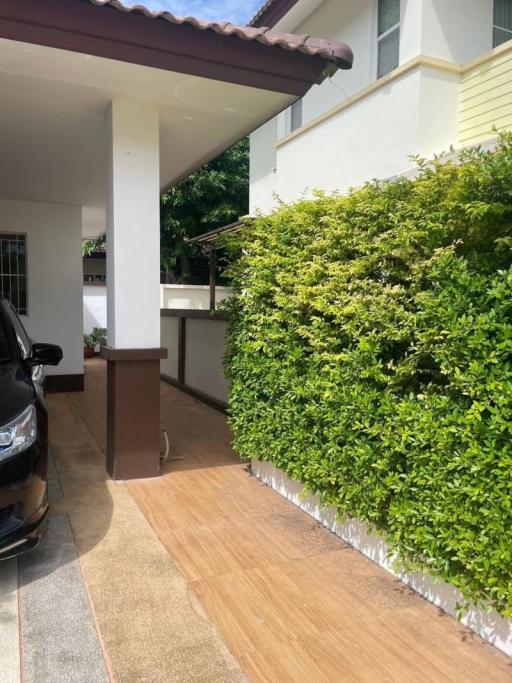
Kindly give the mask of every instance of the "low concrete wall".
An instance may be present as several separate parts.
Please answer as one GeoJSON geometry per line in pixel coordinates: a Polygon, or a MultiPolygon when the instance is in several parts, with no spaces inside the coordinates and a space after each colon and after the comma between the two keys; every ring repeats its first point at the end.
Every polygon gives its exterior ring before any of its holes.
{"type": "Polygon", "coordinates": [[[224,377],[223,362],[228,321],[225,314],[217,312],[211,315],[209,311],[197,310],[179,310],[161,309],[161,346],[168,349],[168,358],[161,361],[161,373],[163,377],[184,390],[212,403],[218,407],[224,408],[228,400],[228,383],[224,377]]]}
{"type": "Polygon", "coordinates": [[[178,356],[179,334],[179,319],[176,317],[161,317],[161,346],[168,349],[168,358],[161,360],[161,373],[177,381],[178,377],[178,367],[179,361],[178,356]]]}
{"type": "MultiPolygon", "coordinates": [[[[161,308],[168,309],[208,310],[210,306],[210,290],[209,286],[195,285],[161,285],[161,308]]],[[[216,289],[216,304],[220,303],[231,295],[229,288],[218,286],[216,289]]]]}
{"type": "Polygon", "coordinates": [[[228,383],[224,377],[223,364],[223,359],[225,351],[225,341],[227,329],[227,321],[202,319],[191,319],[187,321],[185,375],[185,383],[192,388],[202,392],[224,403],[228,402],[228,383]]]}
{"type": "MultiPolygon", "coordinates": [[[[299,482],[292,480],[271,463],[262,461],[252,460],[252,472],[266,484],[372,560],[387,570],[425,598],[450,615],[455,616],[457,603],[461,602],[461,594],[456,588],[442,580],[434,580],[431,575],[425,572],[412,573],[398,572],[393,568],[393,558],[389,556],[389,548],[382,538],[375,533],[369,531],[365,523],[355,519],[350,519],[342,522],[337,519],[336,510],[331,506],[323,506],[319,496],[305,493],[303,485],[299,482]]],[[[463,617],[462,623],[509,656],[512,656],[512,620],[503,618],[494,611],[488,613],[482,609],[473,608],[463,617]]]]}

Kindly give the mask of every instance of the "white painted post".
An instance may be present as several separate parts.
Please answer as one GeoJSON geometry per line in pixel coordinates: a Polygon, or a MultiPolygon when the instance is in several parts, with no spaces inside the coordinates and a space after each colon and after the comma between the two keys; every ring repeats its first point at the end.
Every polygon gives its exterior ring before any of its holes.
{"type": "Polygon", "coordinates": [[[107,469],[114,479],[132,479],[159,475],[160,359],[166,355],[160,348],[160,235],[159,112],[155,105],[134,100],[113,100],[107,115],[108,157],[109,161],[107,207],[107,313],[108,345],[104,352],[108,362],[107,385],[107,469]]]}
{"type": "Polygon", "coordinates": [[[159,205],[160,176],[159,165],[159,113],[155,105],[129,100],[114,100],[108,112],[107,123],[110,167],[107,208],[107,322],[109,346],[116,349],[133,349],[156,348],[160,346],[160,238],[159,205]]]}

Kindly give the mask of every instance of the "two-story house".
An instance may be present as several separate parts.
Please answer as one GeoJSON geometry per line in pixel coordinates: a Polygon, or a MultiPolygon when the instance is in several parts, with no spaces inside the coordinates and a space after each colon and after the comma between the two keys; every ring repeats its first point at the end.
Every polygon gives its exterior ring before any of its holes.
{"type": "Polygon", "coordinates": [[[278,198],[288,203],[315,189],[343,192],[373,178],[387,178],[406,172],[413,167],[412,154],[427,157],[447,150],[490,140],[496,135],[492,128],[512,128],[512,0],[324,0],[269,0],[251,23],[255,26],[270,26],[281,32],[315,35],[348,42],[354,50],[355,59],[352,71],[337,74],[311,90],[284,112],[273,118],[251,136],[251,212],[272,210],[278,198]]]}

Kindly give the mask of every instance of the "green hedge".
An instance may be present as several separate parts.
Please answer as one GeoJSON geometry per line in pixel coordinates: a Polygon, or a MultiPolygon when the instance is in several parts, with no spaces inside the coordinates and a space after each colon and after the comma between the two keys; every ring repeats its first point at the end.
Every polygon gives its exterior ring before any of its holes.
{"type": "Polygon", "coordinates": [[[496,152],[465,152],[460,163],[420,162],[418,179],[371,183],[344,196],[323,196],[289,205],[249,225],[231,248],[243,250],[231,273],[235,290],[226,364],[231,383],[230,419],[238,452],[242,457],[269,460],[339,510],[340,515],[363,519],[383,534],[406,568],[426,568],[460,588],[467,601],[495,606],[504,616],[512,613],[512,137],[502,137],[496,152]]]}

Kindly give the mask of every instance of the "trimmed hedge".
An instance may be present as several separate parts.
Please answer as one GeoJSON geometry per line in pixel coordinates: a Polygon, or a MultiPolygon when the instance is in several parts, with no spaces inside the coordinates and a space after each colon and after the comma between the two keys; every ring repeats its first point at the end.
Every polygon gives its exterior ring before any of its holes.
{"type": "Polygon", "coordinates": [[[419,177],[391,182],[372,182],[344,196],[323,196],[286,206],[246,227],[230,248],[243,250],[232,269],[234,291],[226,367],[231,382],[230,417],[236,448],[242,457],[268,460],[338,509],[340,516],[360,518],[382,533],[407,569],[427,568],[459,588],[467,601],[495,607],[503,616],[512,614],[512,138],[504,135],[494,153],[475,150],[463,153],[459,165],[440,158],[430,163],[419,161],[419,177]]]}

